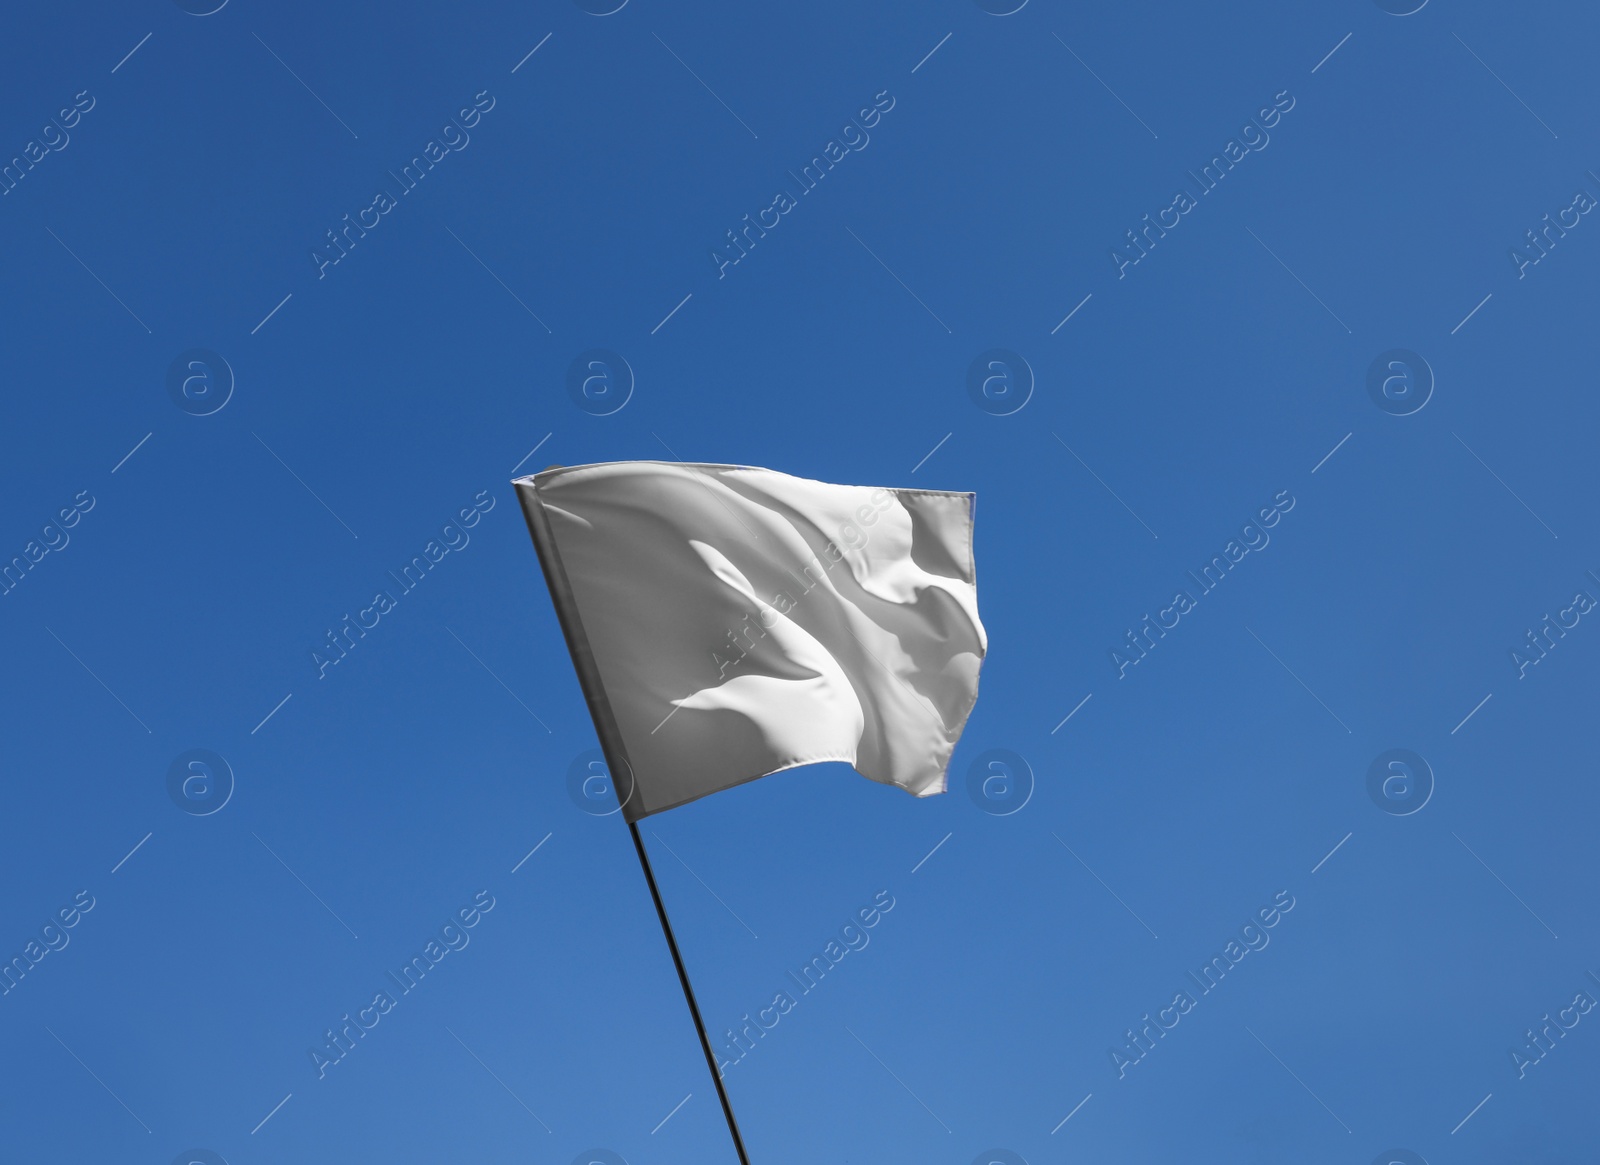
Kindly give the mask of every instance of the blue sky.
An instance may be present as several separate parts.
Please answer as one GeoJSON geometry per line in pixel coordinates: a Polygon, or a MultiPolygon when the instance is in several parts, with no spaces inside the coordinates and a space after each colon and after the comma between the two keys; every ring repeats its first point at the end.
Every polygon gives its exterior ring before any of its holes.
{"type": "Polygon", "coordinates": [[[646,820],[644,834],[717,1041],[787,990],[795,1002],[726,1075],[755,1162],[1579,1161],[1598,1134],[1600,946],[1592,903],[1592,697],[1600,672],[1591,374],[1600,148],[1588,85],[1600,22],[1576,5],[1454,3],[1231,6],[1001,4],[623,5],[327,6],[142,2],[7,11],[0,110],[7,412],[1,435],[5,775],[0,953],[26,968],[0,997],[0,1034],[17,1072],[0,1105],[0,1137],[26,1159],[570,1162],[599,1147],[634,1165],[735,1159],[624,826],[570,796],[594,738],[508,479],[549,465],[648,457],[753,464],[836,482],[976,491],[979,594],[991,650],[946,796],[920,802],[833,765],[794,770],[646,820]],[[872,929],[808,994],[790,979],[863,910],[891,900],[872,929]],[[620,358],[606,396],[568,392],[573,361],[597,348],[620,358]],[[380,1014],[372,1000],[434,942],[428,974],[380,1014]],[[348,617],[372,625],[332,664],[325,644],[348,617]],[[1015,781],[972,796],[998,749],[1015,781]],[[336,1059],[325,1035],[349,1017],[366,1027],[336,1059]]]}

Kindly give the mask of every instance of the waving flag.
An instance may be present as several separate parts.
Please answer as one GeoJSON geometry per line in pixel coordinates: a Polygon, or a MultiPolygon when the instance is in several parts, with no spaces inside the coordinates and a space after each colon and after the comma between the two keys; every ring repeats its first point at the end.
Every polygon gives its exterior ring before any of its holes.
{"type": "Polygon", "coordinates": [[[729,787],[788,768],[823,761],[847,762],[865,777],[924,796],[944,791],[947,764],[974,702],[986,640],[977,607],[972,539],[973,494],[834,485],[754,467],[639,461],[551,469],[515,482],[554,602],[630,822],[729,787]]]}

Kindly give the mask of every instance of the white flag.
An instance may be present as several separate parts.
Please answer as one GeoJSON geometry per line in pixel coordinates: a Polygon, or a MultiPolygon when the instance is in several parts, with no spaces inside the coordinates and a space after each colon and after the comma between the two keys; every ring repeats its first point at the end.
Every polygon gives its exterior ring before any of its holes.
{"type": "Polygon", "coordinates": [[[986,639],[977,608],[972,538],[974,494],[833,485],[752,467],[639,461],[551,469],[515,482],[601,740],[630,821],[783,769],[824,761],[844,761],[868,778],[924,796],[944,791],[947,764],[973,705],[986,639]]]}

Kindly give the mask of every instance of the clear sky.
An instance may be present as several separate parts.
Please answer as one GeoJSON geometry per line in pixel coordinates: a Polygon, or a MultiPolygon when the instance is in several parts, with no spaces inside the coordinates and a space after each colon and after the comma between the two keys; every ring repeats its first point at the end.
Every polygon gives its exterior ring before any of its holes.
{"type": "Polygon", "coordinates": [[[976,491],[979,598],[992,649],[946,796],[919,801],[833,765],[791,771],[646,820],[644,832],[756,1163],[1582,1161],[1600,1134],[1593,709],[1600,659],[1593,335],[1600,159],[1592,86],[1600,19],[1577,3],[1278,4],[842,3],[577,3],[385,6],[96,0],[0,14],[0,260],[6,394],[0,445],[4,769],[0,1141],[18,1161],[731,1163],[733,1153],[624,825],[575,798],[595,741],[508,479],[549,465],[650,457],[760,465],[833,482],[976,491]],[[790,976],[838,940],[843,955],[807,993],[790,976]]]}

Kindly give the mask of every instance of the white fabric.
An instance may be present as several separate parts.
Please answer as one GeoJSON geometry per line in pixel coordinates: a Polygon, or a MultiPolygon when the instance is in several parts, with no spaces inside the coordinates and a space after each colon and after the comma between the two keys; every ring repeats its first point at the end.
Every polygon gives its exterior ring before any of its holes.
{"type": "Polygon", "coordinates": [[[973,494],[831,485],[758,468],[662,462],[623,462],[555,469],[516,481],[532,524],[541,505],[567,587],[568,621],[575,614],[636,785],[625,811],[630,821],[782,769],[822,761],[848,762],[865,777],[924,796],[945,791],[945,767],[976,698],[986,636],[978,615],[972,545],[973,494]]]}

